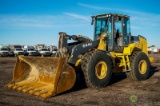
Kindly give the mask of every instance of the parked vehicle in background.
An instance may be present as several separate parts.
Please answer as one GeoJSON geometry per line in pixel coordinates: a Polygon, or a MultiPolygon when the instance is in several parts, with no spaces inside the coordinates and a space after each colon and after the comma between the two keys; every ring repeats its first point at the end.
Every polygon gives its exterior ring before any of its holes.
{"type": "Polygon", "coordinates": [[[28,54],[27,50],[24,50],[24,56],[28,56],[28,54]]]}
{"type": "Polygon", "coordinates": [[[48,49],[51,51],[56,51],[57,49],[57,47],[53,45],[49,45],[51,46],[48,46],[48,49]]]}
{"type": "Polygon", "coordinates": [[[13,51],[15,57],[17,57],[19,55],[24,55],[24,53],[23,49],[19,48],[15,48],[13,51]]]}
{"type": "MultiPolygon", "coordinates": [[[[22,54],[21,51],[19,51],[20,50],[24,47],[22,45],[9,45],[8,47],[9,47],[9,56],[18,56],[19,54],[22,54]],[[18,50],[18,51],[17,51],[18,50]],[[20,52],[20,53],[19,53],[20,52]]],[[[24,54],[23,50],[22,50],[23,54],[24,54]]]]}
{"type": "Polygon", "coordinates": [[[40,52],[37,50],[36,49],[37,55],[37,56],[41,56],[40,52]]]}
{"type": "Polygon", "coordinates": [[[52,56],[55,56],[57,52],[57,49],[53,49],[52,52],[52,56]]]}
{"type": "Polygon", "coordinates": [[[52,52],[52,56],[55,56],[57,52],[57,50],[58,50],[56,46],[52,45],[51,45],[47,47],[49,48],[48,49],[52,52]]]}
{"type": "Polygon", "coordinates": [[[39,50],[39,52],[41,55],[42,56],[51,56],[52,55],[52,51],[51,53],[48,49],[42,48],[44,49],[39,50]]]}
{"type": "Polygon", "coordinates": [[[24,55],[27,56],[37,56],[38,54],[39,53],[35,50],[34,46],[24,46],[24,55]]]}
{"type": "Polygon", "coordinates": [[[9,49],[7,48],[2,47],[1,49],[0,47],[0,57],[10,56],[9,55],[9,49]]]}
{"type": "Polygon", "coordinates": [[[34,49],[28,49],[24,50],[24,55],[27,56],[37,56],[38,54],[38,52],[34,49]]]}
{"type": "Polygon", "coordinates": [[[13,51],[15,51],[9,48],[9,56],[11,57],[15,56],[13,51]]]}

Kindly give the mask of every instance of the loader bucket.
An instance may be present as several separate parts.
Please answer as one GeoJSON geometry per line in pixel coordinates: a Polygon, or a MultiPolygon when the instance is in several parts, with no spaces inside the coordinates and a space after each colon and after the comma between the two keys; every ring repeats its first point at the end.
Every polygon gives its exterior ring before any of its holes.
{"type": "Polygon", "coordinates": [[[68,90],[72,88],[75,82],[76,78],[75,70],[70,65],[65,62],[65,58],[47,57],[32,57],[26,56],[28,57],[23,56],[19,56],[15,65],[12,81],[8,84],[5,86],[11,89],[20,91],[26,93],[33,94],[31,95],[39,96],[43,98],[47,98],[55,95],[68,90]]]}

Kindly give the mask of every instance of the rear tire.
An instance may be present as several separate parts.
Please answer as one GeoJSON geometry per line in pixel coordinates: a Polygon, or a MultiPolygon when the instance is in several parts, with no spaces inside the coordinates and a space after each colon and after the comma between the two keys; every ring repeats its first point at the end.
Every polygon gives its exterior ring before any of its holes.
{"type": "Polygon", "coordinates": [[[133,53],[130,58],[131,66],[131,70],[130,72],[126,72],[126,76],[132,80],[134,80],[138,81],[147,79],[149,75],[150,65],[149,59],[147,55],[144,53],[140,51],[137,51],[133,53]]]}
{"type": "Polygon", "coordinates": [[[109,82],[111,78],[112,72],[112,61],[111,57],[104,52],[100,51],[93,51],[95,52],[90,52],[86,53],[82,59],[81,68],[84,74],[85,82],[88,87],[98,88],[102,88],[106,87],[109,82]]]}

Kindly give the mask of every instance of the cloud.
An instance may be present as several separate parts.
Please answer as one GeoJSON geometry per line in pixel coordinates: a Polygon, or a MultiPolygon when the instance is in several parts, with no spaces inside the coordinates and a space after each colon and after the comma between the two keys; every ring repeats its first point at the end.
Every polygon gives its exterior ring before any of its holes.
{"type": "Polygon", "coordinates": [[[99,6],[91,5],[82,3],[78,3],[76,4],[82,7],[93,9],[94,9],[98,10],[98,13],[100,9],[101,10],[107,10],[109,14],[110,12],[115,13],[113,12],[117,13],[126,14],[130,16],[131,17],[131,21],[133,28],[133,29],[137,29],[141,27],[142,26],[150,25],[148,26],[153,27],[160,26],[160,14],[156,14],[143,12],[130,10],[126,9],[111,8],[107,8],[99,6]]]}
{"type": "Polygon", "coordinates": [[[41,16],[25,15],[0,15],[0,27],[6,26],[10,26],[14,27],[12,26],[23,27],[21,26],[26,27],[54,27],[54,23],[53,25],[55,19],[57,18],[53,16],[41,16]]]}
{"type": "MultiPolygon", "coordinates": [[[[103,10],[109,10],[113,11],[122,12],[133,14],[142,15],[150,15],[150,14],[142,12],[125,9],[115,8],[107,8],[99,6],[91,5],[86,4],[82,3],[77,3],[77,5],[88,8],[92,9],[103,10]]],[[[152,15],[153,15],[153,14],[152,13],[152,15]]],[[[154,15],[155,15],[155,14],[154,13],[154,15]]]]}
{"type": "Polygon", "coordinates": [[[79,26],[83,26],[87,25],[86,22],[87,21],[89,21],[89,18],[86,17],[81,15],[70,13],[64,13],[65,15],[56,15],[58,16],[50,15],[0,15],[0,27],[2,28],[7,27],[5,28],[9,27],[13,28],[20,27],[25,27],[42,28],[49,28],[62,27],[66,27],[67,25],[67,27],[71,26],[69,27],[79,26]],[[72,17],[80,19],[82,19],[78,22],[77,20],[73,20],[72,17]],[[67,14],[69,16],[71,17],[66,17],[67,14]]]}
{"type": "Polygon", "coordinates": [[[87,21],[91,21],[90,20],[88,17],[81,15],[73,13],[69,13],[65,12],[64,14],[68,16],[69,16],[80,19],[87,21]]]}
{"type": "Polygon", "coordinates": [[[79,6],[81,6],[93,9],[104,10],[110,10],[110,8],[106,8],[97,6],[90,5],[82,3],[78,3],[79,6]]]}

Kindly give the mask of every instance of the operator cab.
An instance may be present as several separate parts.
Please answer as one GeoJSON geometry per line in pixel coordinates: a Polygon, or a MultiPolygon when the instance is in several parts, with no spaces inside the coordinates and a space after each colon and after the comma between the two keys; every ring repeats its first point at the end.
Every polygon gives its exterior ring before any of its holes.
{"type": "Polygon", "coordinates": [[[92,16],[92,24],[94,24],[94,40],[96,40],[100,37],[101,33],[104,33],[104,31],[107,35],[106,40],[107,46],[107,50],[110,51],[114,51],[116,47],[122,47],[127,46],[130,42],[130,34],[131,36],[130,27],[130,21],[129,16],[124,15],[120,14],[99,14],[101,15],[92,16]]]}

